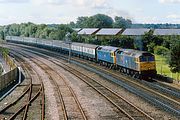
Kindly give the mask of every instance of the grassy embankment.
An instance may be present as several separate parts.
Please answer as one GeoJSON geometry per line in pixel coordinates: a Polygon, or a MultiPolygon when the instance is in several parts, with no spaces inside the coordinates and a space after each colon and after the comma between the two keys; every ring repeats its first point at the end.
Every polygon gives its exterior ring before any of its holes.
{"type": "MultiPolygon", "coordinates": [[[[156,63],[156,67],[158,74],[166,75],[167,76],[177,80],[177,73],[172,73],[170,70],[168,63],[166,62],[166,58],[159,55],[155,55],[156,63]]],[[[180,73],[179,74],[180,76],[180,73]]]]}

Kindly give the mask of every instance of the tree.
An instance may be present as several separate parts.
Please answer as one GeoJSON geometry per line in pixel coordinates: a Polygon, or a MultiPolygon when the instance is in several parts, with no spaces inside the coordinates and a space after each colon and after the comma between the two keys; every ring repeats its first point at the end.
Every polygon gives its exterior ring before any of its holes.
{"type": "Polygon", "coordinates": [[[142,37],[143,49],[144,51],[148,51],[153,53],[155,51],[153,51],[155,46],[161,46],[163,44],[164,38],[163,38],[159,36],[155,36],[153,35],[153,31],[152,30],[149,32],[145,33],[142,37]]]}
{"type": "Polygon", "coordinates": [[[115,19],[115,21],[113,25],[114,28],[127,28],[131,27],[132,23],[133,22],[129,19],[124,19],[126,18],[116,16],[115,19]]]}
{"type": "MultiPolygon", "coordinates": [[[[180,40],[178,39],[174,39],[171,41],[173,41],[170,48],[170,59],[169,64],[172,72],[177,73],[180,73],[180,40]]],[[[178,75],[177,79],[179,80],[179,74],[178,75]]]]}
{"type": "MultiPolygon", "coordinates": [[[[76,27],[83,28],[108,28],[112,27],[113,21],[114,20],[110,17],[106,15],[102,14],[96,14],[96,15],[88,17],[78,17],[76,24],[76,27]]],[[[72,22],[71,24],[73,24],[72,22]]]]}
{"type": "Polygon", "coordinates": [[[145,32],[144,36],[142,36],[143,49],[144,51],[148,51],[148,45],[153,42],[154,42],[154,39],[153,32],[151,31],[146,33],[145,32]]]}
{"type": "Polygon", "coordinates": [[[87,25],[88,17],[78,17],[77,19],[76,26],[79,28],[85,28],[89,25],[87,25]]]}
{"type": "Polygon", "coordinates": [[[0,39],[4,40],[4,33],[3,29],[5,28],[1,27],[0,28],[0,39]]]}
{"type": "Polygon", "coordinates": [[[97,14],[93,16],[91,16],[88,20],[88,25],[89,27],[98,28],[108,28],[112,27],[113,21],[114,20],[110,17],[106,15],[102,14],[97,14]]]}
{"type": "Polygon", "coordinates": [[[71,28],[76,28],[76,24],[74,22],[70,22],[69,25],[71,28]]]}
{"type": "Polygon", "coordinates": [[[133,38],[126,36],[121,36],[120,40],[119,41],[119,46],[118,47],[126,48],[130,49],[134,49],[134,42],[133,38]]]}
{"type": "Polygon", "coordinates": [[[170,51],[168,51],[170,50],[165,47],[161,46],[156,46],[154,49],[154,53],[158,55],[163,55],[161,56],[167,57],[168,56],[170,51]]]}

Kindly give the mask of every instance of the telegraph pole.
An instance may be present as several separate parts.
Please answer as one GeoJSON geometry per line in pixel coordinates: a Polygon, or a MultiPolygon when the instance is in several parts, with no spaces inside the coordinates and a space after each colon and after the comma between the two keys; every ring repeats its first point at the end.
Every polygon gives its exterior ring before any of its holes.
{"type": "Polygon", "coordinates": [[[70,63],[71,55],[71,48],[72,42],[70,36],[71,38],[71,34],[68,32],[65,37],[65,43],[68,44],[69,44],[69,52],[68,63],[70,63]]]}

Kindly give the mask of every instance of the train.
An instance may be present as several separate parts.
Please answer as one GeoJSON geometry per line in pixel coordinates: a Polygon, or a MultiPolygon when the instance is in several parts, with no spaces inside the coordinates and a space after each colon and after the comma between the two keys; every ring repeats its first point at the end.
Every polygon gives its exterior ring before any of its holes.
{"type": "Polygon", "coordinates": [[[63,41],[57,40],[50,40],[35,38],[24,37],[10,36],[6,36],[6,41],[9,42],[23,44],[35,46],[47,49],[55,50],[62,53],[67,54],[69,53],[69,50],[71,50],[71,54],[75,56],[78,56],[98,63],[101,65],[106,65],[107,67],[115,69],[120,71],[121,72],[131,76],[134,78],[143,79],[151,79],[155,77],[157,73],[156,68],[155,57],[153,54],[146,51],[142,51],[131,49],[125,49],[117,47],[109,46],[105,46],[89,44],[73,42],[69,44],[63,41]]]}

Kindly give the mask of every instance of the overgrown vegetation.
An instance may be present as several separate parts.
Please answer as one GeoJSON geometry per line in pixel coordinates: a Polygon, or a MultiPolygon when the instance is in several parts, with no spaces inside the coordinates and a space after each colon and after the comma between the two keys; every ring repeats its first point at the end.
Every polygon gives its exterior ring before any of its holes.
{"type": "Polygon", "coordinates": [[[168,63],[166,62],[168,61],[167,58],[164,57],[160,55],[156,55],[155,58],[156,56],[156,65],[157,73],[160,74],[170,77],[174,79],[179,80],[178,75],[179,77],[180,73],[176,73],[172,72],[170,68],[168,63]]]}
{"type": "MultiPolygon", "coordinates": [[[[170,55],[171,53],[170,57],[171,55],[169,62],[170,67],[172,72],[177,73],[180,73],[180,39],[173,39],[173,41],[170,48],[171,48],[170,55]]],[[[178,74],[177,78],[179,81],[179,74],[178,74]]]]}

